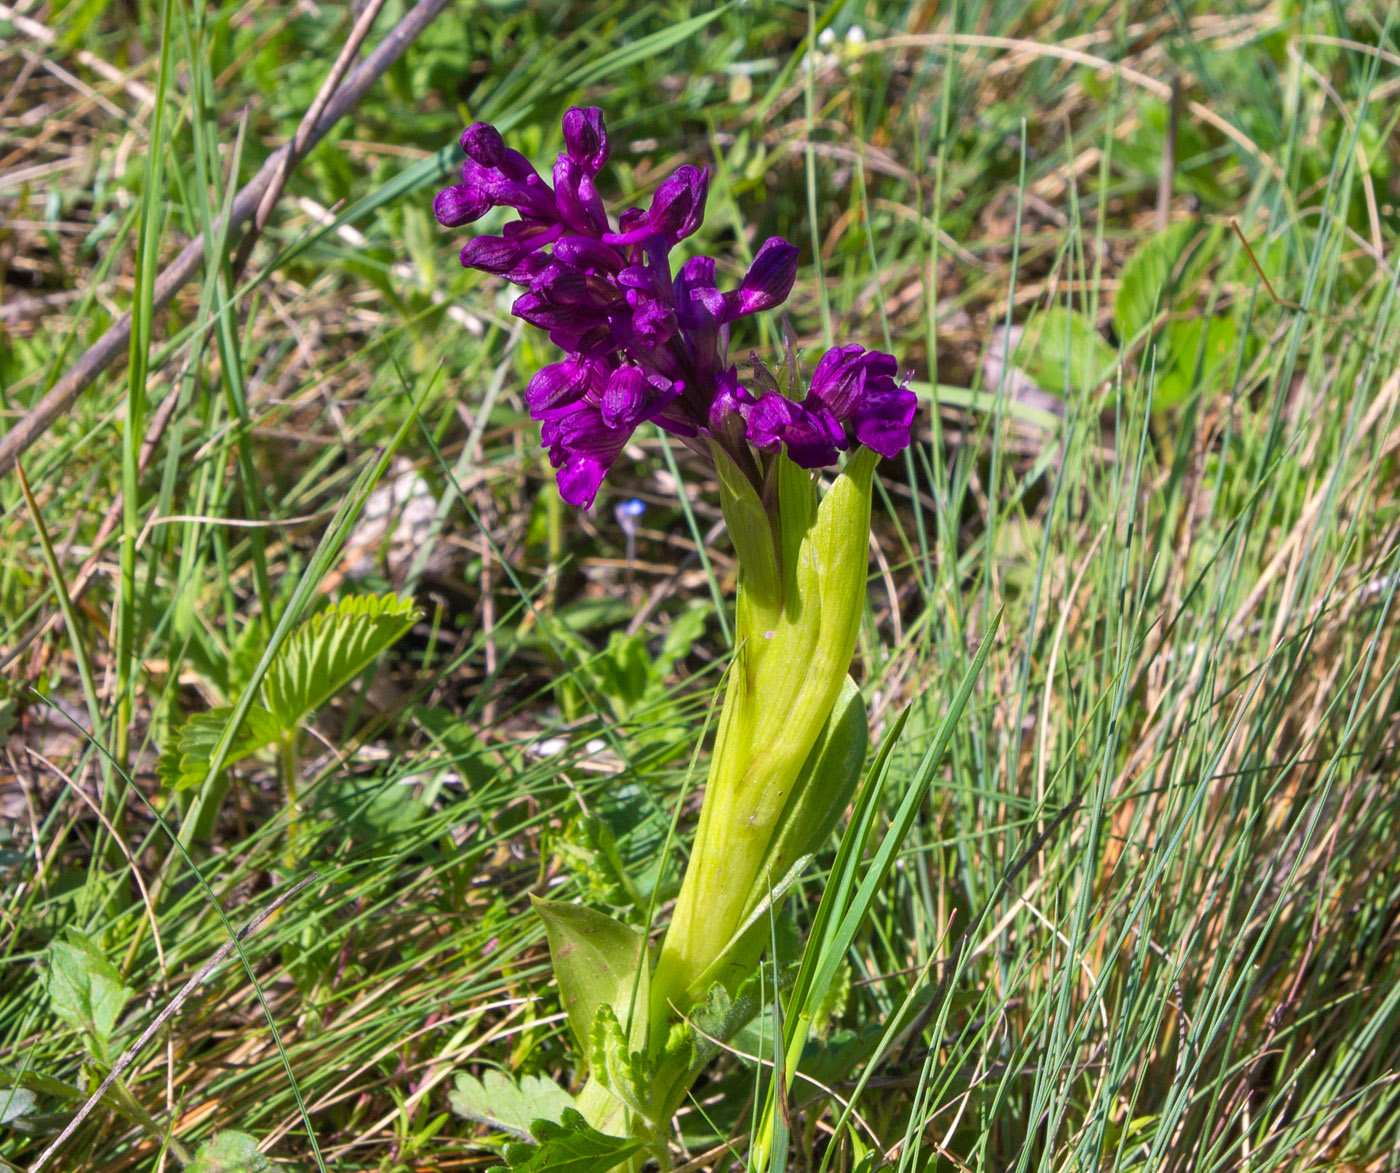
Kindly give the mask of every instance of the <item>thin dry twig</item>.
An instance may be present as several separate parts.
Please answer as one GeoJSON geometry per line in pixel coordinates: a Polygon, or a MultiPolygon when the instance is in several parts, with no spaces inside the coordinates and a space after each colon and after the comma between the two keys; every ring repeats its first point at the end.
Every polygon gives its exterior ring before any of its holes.
{"type": "Polygon", "coordinates": [[[235,275],[241,273],[276,204],[295,165],[306,154],[321,116],[340,85],[349,67],[383,8],[385,0],[371,0],[354,24],[350,34],[315,98],[303,117],[290,143],[290,150],[282,156],[277,170],[258,204],[252,223],[240,243],[231,269],[235,275]]]}

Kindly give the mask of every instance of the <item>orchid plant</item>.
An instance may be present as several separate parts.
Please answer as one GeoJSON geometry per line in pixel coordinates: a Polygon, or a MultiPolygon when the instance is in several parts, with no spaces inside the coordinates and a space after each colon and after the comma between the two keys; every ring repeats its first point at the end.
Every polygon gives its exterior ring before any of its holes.
{"type": "Polygon", "coordinates": [[[524,289],[512,313],[546,332],[565,357],[537,371],[524,391],[566,502],[587,509],[635,429],[650,421],[713,463],[724,517],[739,562],[735,658],[728,675],[695,843],[664,938],[653,948],[639,931],[583,906],[537,900],[569,1021],[587,1077],[576,1103],[593,1129],[635,1139],[664,1164],[666,1125],[722,1038],[742,1024],[774,901],[826,840],[852,796],[867,750],[867,718],[849,673],[865,596],[873,477],[878,460],[906,449],[917,404],[891,357],[852,343],[823,354],[805,387],[792,348],[775,373],[755,359],[742,378],[727,354],[732,323],[783,304],[795,282],[799,249],[777,236],[764,241],[736,289],[720,291],[713,257],[694,255],[672,272],[671,253],[702,225],[709,182],[708,169],[683,165],[657,188],[648,209],[629,208],[612,224],[596,186],[611,149],[600,109],[572,108],[563,117],[564,144],[549,182],[488,123],[464,131],[461,181],[438,193],[434,213],[445,227],[461,227],[502,206],[520,213],[497,235],[476,235],[460,252],[463,265],[503,277],[524,289]],[[823,490],[818,470],[832,470],[823,490]]]}

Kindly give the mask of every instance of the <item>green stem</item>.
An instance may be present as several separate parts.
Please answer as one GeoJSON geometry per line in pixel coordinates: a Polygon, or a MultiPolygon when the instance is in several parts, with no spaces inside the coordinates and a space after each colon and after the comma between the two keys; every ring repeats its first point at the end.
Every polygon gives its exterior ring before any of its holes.
{"type": "Polygon", "coordinates": [[[767,874],[772,847],[788,823],[805,816],[796,791],[801,772],[833,710],[849,670],[865,598],[874,453],[860,449],[816,506],[810,475],[781,457],[776,471],[780,505],[777,542],[767,539],[768,516],[742,480],[724,476],[724,463],[717,454],[725,513],[741,560],[737,661],[730,674],[695,844],[651,983],[651,1047],[663,1045],[673,1006],[683,1013],[706,991],[694,987],[740,929],[746,908],[782,876],[767,874]]]}
{"type": "Polygon", "coordinates": [[[171,1152],[182,1166],[189,1166],[194,1159],[189,1151],[172,1135],[168,1134],[144,1108],[131,1092],[123,1077],[118,1076],[113,1082],[112,1089],[122,1102],[128,1116],[149,1133],[157,1142],[168,1145],[171,1152]]]}
{"type": "Polygon", "coordinates": [[[299,773],[298,730],[294,729],[280,742],[278,758],[282,784],[287,798],[288,835],[287,864],[292,867],[297,860],[300,817],[300,810],[298,793],[299,773]]]}

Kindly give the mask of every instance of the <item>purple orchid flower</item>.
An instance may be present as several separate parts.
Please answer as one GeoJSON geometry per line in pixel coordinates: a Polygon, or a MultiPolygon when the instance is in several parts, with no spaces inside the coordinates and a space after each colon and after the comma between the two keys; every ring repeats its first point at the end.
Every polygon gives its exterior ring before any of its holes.
{"type": "MultiPolygon", "coordinates": [[[[503,277],[526,290],[513,304],[512,313],[547,332],[567,357],[536,372],[525,393],[526,405],[539,423],[563,499],[586,509],[636,427],[648,420],[706,452],[705,440],[774,452],[785,444],[792,460],[808,468],[834,463],[854,438],[889,456],[908,444],[915,397],[894,383],[894,359],[853,346],[830,352],[819,364],[809,396],[799,404],[770,389],[755,397],[741,385],[728,361],[729,327],[735,320],[782,305],[795,281],[799,249],[778,236],[764,241],[737,290],[720,292],[713,258],[694,256],[673,276],[669,253],[703,222],[709,180],[708,169],[682,166],[658,187],[648,209],[629,208],[612,227],[594,181],[611,154],[601,110],[575,107],[563,119],[565,147],[552,170],[552,186],[487,123],[475,123],[462,134],[462,181],[439,192],[433,210],[447,228],[470,224],[496,206],[511,207],[520,215],[497,235],[476,236],[461,251],[461,264],[503,277]]],[[[754,464],[746,452],[735,452],[742,465],[754,464]]]]}
{"type": "Polygon", "coordinates": [[[897,367],[894,357],[853,344],[828,350],[816,366],[806,399],[797,404],[775,392],[767,392],[749,410],[748,440],[762,450],[776,450],[779,444],[786,445],[789,457],[802,467],[813,468],[835,463],[837,450],[847,450],[853,441],[865,445],[884,457],[893,457],[909,445],[917,401],[912,392],[895,382],[897,367]]]}

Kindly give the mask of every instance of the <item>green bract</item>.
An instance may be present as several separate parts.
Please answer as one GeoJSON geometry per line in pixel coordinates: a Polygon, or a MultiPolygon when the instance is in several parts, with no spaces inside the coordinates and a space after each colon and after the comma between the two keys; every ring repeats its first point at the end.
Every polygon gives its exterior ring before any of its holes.
{"type": "Polygon", "coordinates": [[[874,453],[861,448],[818,501],[814,476],[780,456],[771,465],[767,486],[777,498],[777,511],[767,510],[749,482],[718,452],[722,506],[740,561],[736,661],[731,670],[695,846],[652,981],[652,1045],[668,1004],[684,1013],[716,979],[732,989],[753,961],[738,949],[727,972],[712,973],[712,965],[744,926],[748,914],[779,884],[796,860],[820,847],[850,798],[865,751],[865,712],[847,675],[865,601],[874,453]],[[844,688],[845,705],[835,721],[831,717],[844,688]]]}
{"type": "Polygon", "coordinates": [[[714,1047],[742,1024],[741,1008],[756,1003],[752,990],[741,992],[769,938],[769,911],[828,837],[853,793],[868,748],[867,718],[859,690],[848,674],[864,606],[875,452],[860,448],[819,498],[817,479],[782,455],[769,459],[760,485],[715,444],[723,510],[740,563],[736,655],[729,676],[694,849],[655,967],[635,930],[589,909],[540,901],[561,995],[591,1079],[577,1101],[594,1127],[644,1136],[653,1146],[714,1047]]]}

